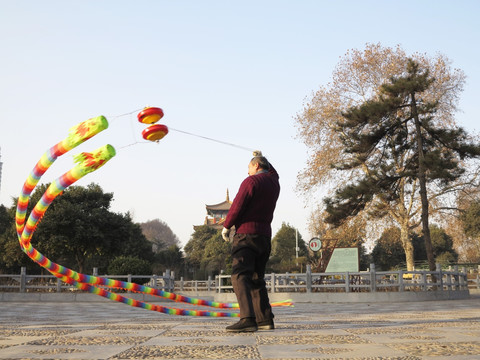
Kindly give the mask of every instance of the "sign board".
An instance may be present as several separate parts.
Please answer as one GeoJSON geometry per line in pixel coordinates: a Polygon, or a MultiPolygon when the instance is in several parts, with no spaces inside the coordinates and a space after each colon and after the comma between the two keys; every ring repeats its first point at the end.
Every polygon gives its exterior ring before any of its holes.
{"type": "Polygon", "coordinates": [[[314,251],[315,252],[320,250],[322,246],[322,243],[320,239],[318,238],[312,238],[309,242],[309,246],[310,250],[314,251]]]}
{"type": "Polygon", "coordinates": [[[334,248],[333,252],[325,272],[359,272],[359,255],[358,248],[334,248]]]}

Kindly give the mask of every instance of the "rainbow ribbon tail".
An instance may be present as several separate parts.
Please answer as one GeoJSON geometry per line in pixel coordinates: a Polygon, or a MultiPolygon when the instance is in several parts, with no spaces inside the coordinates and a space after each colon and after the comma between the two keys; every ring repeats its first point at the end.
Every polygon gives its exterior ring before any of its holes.
{"type": "Polygon", "coordinates": [[[290,299],[286,300],[284,300],[279,302],[275,302],[271,303],[271,306],[274,307],[294,307],[294,302],[290,299]]]}
{"type": "MultiPolygon", "coordinates": [[[[64,282],[85,291],[133,306],[173,315],[205,316],[222,317],[239,317],[239,313],[180,309],[165,307],[136,300],[104,289],[106,288],[118,288],[165,298],[173,301],[217,308],[230,309],[238,308],[238,303],[221,303],[188,297],[129,282],[125,282],[106,278],[81,274],[51,261],[32,246],[31,239],[39,223],[50,205],[64,190],[84,176],[99,169],[115,156],[115,149],[110,145],[105,145],[92,152],[83,152],[73,157],[75,166],[56,180],[51,183],[31,212],[27,220],[25,221],[29,199],[39,180],[57,158],[109,127],[105,117],[100,116],[83,122],[71,128],[67,137],[48,150],[40,159],[25,182],[18,200],[16,216],[16,228],[21,249],[35,262],[64,282]]],[[[276,303],[271,306],[292,306],[290,301],[276,303]]]]}
{"type": "Polygon", "coordinates": [[[204,311],[198,310],[193,310],[173,308],[149,303],[147,302],[136,300],[101,288],[101,287],[79,282],[74,280],[70,277],[62,275],[58,273],[52,272],[55,276],[59,278],[64,282],[74,286],[81,290],[87,291],[94,294],[128,305],[162,313],[170,315],[191,316],[229,317],[239,317],[239,313],[227,312],[204,311]]]}
{"type": "MultiPolygon", "coordinates": [[[[29,175],[23,186],[18,200],[16,214],[16,226],[18,237],[20,238],[24,229],[27,209],[30,196],[42,176],[56,160],[60,156],[64,154],[102,131],[108,128],[108,122],[104,116],[100,116],[86,120],[78,124],[70,129],[67,137],[52,147],[44,153],[29,175]]],[[[39,219],[35,219],[37,222],[39,219]]]]}

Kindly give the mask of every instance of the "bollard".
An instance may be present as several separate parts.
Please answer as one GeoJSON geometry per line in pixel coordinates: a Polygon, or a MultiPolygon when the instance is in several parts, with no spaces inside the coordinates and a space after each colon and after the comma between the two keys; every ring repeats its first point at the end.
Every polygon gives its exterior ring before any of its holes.
{"type": "Polygon", "coordinates": [[[170,274],[170,270],[168,269],[166,269],[164,273],[165,290],[168,291],[170,291],[171,284],[170,279],[171,275],[170,274]]]}
{"type": "Polygon", "coordinates": [[[26,267],[21,267],[21,271],[20,286],[20,291],[21,293],[25,293],[26,291],[26,267]]]}
{"type": "Polygon", "coordinates": [[[371,292],[376,292],[376,277],[375,264],[370,264],[370,268],[371,280],[370,288],[371,292]]]}
{"type": "Polygon", "coordinates": [[[438,282],[439,290],[444,290],[443,287],[443,277],[441,265],[437,263],[436,266],[436,270],[438,273],[438,282]]]}
{"type": "Polygon", "coordinates": [[[466,268],[464,267],[462,267],[460,271],[461,274],[459,276],[459,282],[460,290],[464,289],[465,287],[468,288],[468,282],[466,272],[466,268]]]}
{"type": "Polygon", "coordinates": [[[306,265],[306,289],[307,293],[311,293],[312,291],[312,280],[311,265],[306,265]]]}
{"type": "Polygon", "coordinates": [[[399,283],[399,292],[403,292],[405,288],[403,281],[403,277],[404,273],[403,270],[400,270],[399,273],[399,279],[398,277],[399,283]]]}
{"type": "Polygon", "coordinates": [[[454,276],[455,285],[454,290],[459,290],[460,286],[460,280],[459,269],[458,265],[455,265],[454,268],[455,275],[454,276]]]}

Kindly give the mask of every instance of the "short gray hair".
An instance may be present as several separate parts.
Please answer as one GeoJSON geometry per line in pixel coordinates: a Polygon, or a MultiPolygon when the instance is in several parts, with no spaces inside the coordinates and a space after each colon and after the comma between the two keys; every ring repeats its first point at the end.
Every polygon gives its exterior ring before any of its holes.
{"type": "Polygon", "coordinates": [[[256,156],[251,159],[251,162],[253,165],[258,164],[260,168],[264,170],[269,170],[270,169],[270,165],[267,159],[263,156],[256,156]]]}

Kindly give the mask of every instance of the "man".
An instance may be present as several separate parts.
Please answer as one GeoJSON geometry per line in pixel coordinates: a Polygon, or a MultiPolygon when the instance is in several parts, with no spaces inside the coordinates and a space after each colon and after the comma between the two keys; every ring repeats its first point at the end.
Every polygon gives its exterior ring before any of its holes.
{"type": "Polygon", "coordinates": [[[269,258],[271,250],[271,222],[280,190],[279,177],[277,172],[260,151],[255,151],[253,157],[248,166],[248,176],[242,183],[225,220],[222,235],[225,241],[229,241],[231,228],[235,227],[236,232],[233,237],[232,250],[233,266],[232,273],[232,284],[240,309],[240,321],[225,328],[230,332],[250,332],[259,329],[274,329],[273,315],[264,278],[266,264],[269,258]]]}

